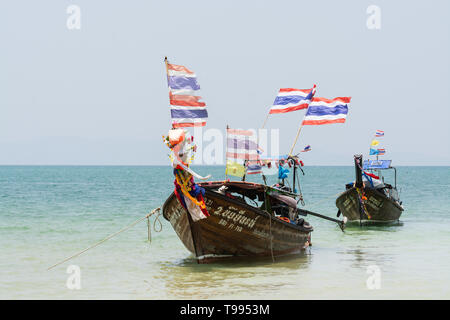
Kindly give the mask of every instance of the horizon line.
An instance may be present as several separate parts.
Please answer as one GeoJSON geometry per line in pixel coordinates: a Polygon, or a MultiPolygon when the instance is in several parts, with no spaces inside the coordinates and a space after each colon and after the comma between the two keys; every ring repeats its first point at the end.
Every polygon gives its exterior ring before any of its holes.
{"type": "MultiPolygon", "coordinates": [[[[49,167],[55,166],[54,167],[62,166],[73,167],[136,167],[149,167],[172,166],[169,164],[0,164],[0,167],[14,167],[12,166],[21,167],[34,167],[38,166],[49,167]]],[[[393,167],[450,167],[450,165],[436,165],[430,164],[426,165],[418,164],[413,165],[397,165],[393,167]]],[[[307,165],[303,167],[351,167],[355,166],[351,164],[347,165],[316,164],[318,165],[307,165]]],[[[190,166],[216,167],[224,167],[227,165],[223,164],[208,165],[206,164],[192,164],[190,166]]]]}

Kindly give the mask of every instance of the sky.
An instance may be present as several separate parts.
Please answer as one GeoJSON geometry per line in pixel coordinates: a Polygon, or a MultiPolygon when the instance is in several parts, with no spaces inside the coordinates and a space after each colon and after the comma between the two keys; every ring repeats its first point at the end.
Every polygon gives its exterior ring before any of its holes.
{"type": "MultiPolygon", "coordinates": [[[[168,151],[161,138],[171,127],[164,59],[167,55],[171,63],[184,65],[195,71],[210,115],[205,130],[226,128],[260,128],[279,88],[309,88],[317,84],[317,97],[352,96],[346,124],[303,127],[296,150],[310,144],[313,150],[303,155],[305,165],[352,165],[354,153],[362,153],[367,157],[371,140],[376,130],[384,130],[383,146],[394,165],[450,165],[449,93],[450,77],[450,2],[445,0],[425,1],[346,0],[342,1],[210,1],[116,1],[96,0],[48,1],[0,1],[0,165],[156,165],[169,163],[168,151]],[[71,5],[80,7],[80,29],[69,29],[67,8],[71,5]],[[369,29],[367,8],[375,4],[380,10],[380,29],[369,29]]],[[[268,129],[279,129],[281,152],[288,152],[304,114],[304,110],[281,115],[270,115],[267,124],[268,129]]]]}

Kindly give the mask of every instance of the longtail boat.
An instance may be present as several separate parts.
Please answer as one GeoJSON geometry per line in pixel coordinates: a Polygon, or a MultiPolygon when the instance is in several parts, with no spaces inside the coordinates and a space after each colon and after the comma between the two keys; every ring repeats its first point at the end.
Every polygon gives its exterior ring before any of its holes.
{"type": "Polygon", "coordinates": [[[195,222],[180,203],[174,193],[166,200],[163,206],[163,217],[169,221],[186,248],[195,255],[199,263],[206,263],[220,259],[232,257],[272,257],[300,252],[311,244],[311,234],[313,227],[302,218],[296,220],[295,224],[275,217],[275,209],[279,212],[284,209],[288,211],[293,202],[287,199],[294,199],[292,195],[275,188],[260,184],[242,181],[215,181],[199,183],[205,190],[205,202],[209,217],[195,222]],[[255,205],[260,200],[265,210],[255,205]],[[253,205],[248,203],[253,201],[253,205]]]}
{"type": "Polygon", "coordinates": [[[336,205],[338,209],[338,217],[341,213],[347,218],[349,223],[357,223],[360,225],[395,223],[399,221],[401,215],[404,210],[397,189],[397,175],[396,168],[391,166],[391,160],[370,160],[362,161],[362,155],[354,155],[355,177],[355,182],[346,185],[346,191],[341,194],[336,200],[336,205]],[[385,170],[394,170],[394,185],[386,183],[382,173],[385,170]]]}
{"type": "MultiPolygon", "coordinates": [[[[304,205],[297,171],[304,165],[297,155],[291,155],[300,132],[300,128],[289,155],[260,161],[258,141],[251,141],[254,137],[253,132],[249,130],[227,129],[227,152],[226,181],[197,182],[193,179],[206,180],[210,177],[203,177],[192,170],[189,165],[196,150],[193,140],[183,128],[201,126],[205,126],[207,116],[206,105],[198,94],[199,87],[194,72],[183,66],[170,64],[165,59],[169,91],[172,128],[163,140],[171,151],[170,156],[175,177],[175,189],[162,206],[163,217],[170,222],[176,233],[184,245],[196,258],[200,264],[235,257],[273,257],[298,253],[310,246],[313,227],[300,216],[312,215],[336,222],[343,229],[342,221],[297,208],[299,201],[304,205]],[[261,168],[266,165],[278,174],[278,183],[269,186],[261,168]],[[264,184],[245,182],[245,175],[261,173],[264,184]],[[242,177],[242,181],[229,181],[228,176],[242,177]],[[287,181],[288,173],[293,170],[291,187],[287,181]],[[239,164],[237,159],[244,160],[244,165],[239,164]]],[[[269,113],[283,113],[307,108],[315,92],[315,86],[311,89],[286,89],[280,102],[269,113]]],[[[311,121],[306,114],[304,125],[344,122],[347,111],[347,105],[338,105],[340,115],[336,121],[336,115],[330,122],[315,115],[311,121]]],[[[336,98],[346,103],[351,98],[336,98]]],[[[337,102],[329,100],[334,109],[337,102]]]]}

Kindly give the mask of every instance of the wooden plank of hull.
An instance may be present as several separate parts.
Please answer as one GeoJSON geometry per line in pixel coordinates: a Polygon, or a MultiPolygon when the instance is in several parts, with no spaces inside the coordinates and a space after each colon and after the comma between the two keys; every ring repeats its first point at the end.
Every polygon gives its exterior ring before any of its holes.
{"type": "MultiPolygon", "coordinates": [[[[371,216],[371,219],[364,215],[362,217],[365,223],[375,222],[393,222],[398,221],[402,213],[403,208],[393,201],[374,189],[367,188],[363,189],[367,198],[365,202],[366,208],[371,216]]],[[[343,215],[347,218],[349,222],[360,221],[359,201],[357,192],[355,188],[350,188],[336,199],[336,205],[340,210],[343,215]]]]}
{"type": "Polygon", "coordinates": [[[270,219],[267,213],[238,200],[230,199],[214,191],[206,190],[205,200],[210,217],[194,222],[190,218],[186,211],[179,203],[174,194],[169,197],[163,206],[163,217],[169,221],[186,248],[204,262],[208,262],[219,257],[242,256],[272,256],[271,246],[275,256],[301,252],[310,242],[310,235],[312,228],[308,229],[288,223],[274,217],[270,219]],[[272,234],[272,243],[269,239],[272,234]]]}

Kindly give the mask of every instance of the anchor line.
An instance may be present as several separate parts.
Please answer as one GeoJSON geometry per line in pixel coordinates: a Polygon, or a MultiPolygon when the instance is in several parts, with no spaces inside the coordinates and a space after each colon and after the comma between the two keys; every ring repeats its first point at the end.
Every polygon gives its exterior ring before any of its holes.
{"type": "MultiPolygon", "coordinates": [[[[147,219],[148,227],[149,225],[149,217],[156,213],[156,212],[160,212],[161,207],[159,207],[154,209],[149,213],[143,217],[137,220],[118,231],[108,236],[96,243],[90,246],[55,264],[49,267],[47,270],[50,270],[55,267],[76,257],[88,251],[89,250],[94,248],[110,239],[119,234],[129,229],[145,219],[147,219]]],[[[155,228],[155,224],[157,219],[159,222],[161,227],[160,227],[159,231],[155,230],[156,232],[160,232],[162,230],[162,226],[161,221],[159,221],[159,213],[155,220],[154,224],[154,228],[155,228]]],[[[149,232],[149,239],[151,238],[149,232]]],[[[150,233],[150,228],[148,228],[148,229],[150,233]]]]}

